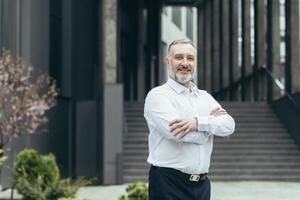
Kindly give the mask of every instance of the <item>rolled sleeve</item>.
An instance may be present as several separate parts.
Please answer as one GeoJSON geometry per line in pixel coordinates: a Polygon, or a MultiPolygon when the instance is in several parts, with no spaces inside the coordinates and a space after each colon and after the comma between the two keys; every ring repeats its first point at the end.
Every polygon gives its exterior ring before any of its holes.
{"type": "Polygon", "coordinates": [[[209,132],[209,121],[212,116],[207,116],[203,117],[196,117],[198,124],[198,131],[203,132],[209,132]]]}
{"type": "Polygon", "coordinates": [[[210,121],[209,122],[209,133],[210,133],[217,136],[226,136],[230,135],[234,132],[235,128],[235,122],[233,118],[230,115],[226,114],[227,115],[223,115],[216,117],[212,117],[210,121]]]}

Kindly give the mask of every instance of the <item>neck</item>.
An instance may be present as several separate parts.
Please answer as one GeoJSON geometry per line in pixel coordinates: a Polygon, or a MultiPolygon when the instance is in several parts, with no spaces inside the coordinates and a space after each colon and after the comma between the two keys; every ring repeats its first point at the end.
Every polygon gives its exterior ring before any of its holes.
{"type": "Polygon", "coordinates": [[[189,81],[185,83],[179,83],[182,85],[187,88],[191,90],[192,88],[192,86],[191,81],[189,81]]]}
{"type": "Polygon", "coordinates": [[[192,86],[191,81],[189,81],[185,83],[178,82],[175,78],[171,77],[169,77],[178,83],[182,85],[190,90],[192,89],[192,86]]]}

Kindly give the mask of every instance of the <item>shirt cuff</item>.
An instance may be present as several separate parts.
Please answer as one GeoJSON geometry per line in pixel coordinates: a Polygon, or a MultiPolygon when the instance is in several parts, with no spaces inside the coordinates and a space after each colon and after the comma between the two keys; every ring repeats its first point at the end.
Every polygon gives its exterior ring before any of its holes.
{"type": "Polygon", "coordinates": [[[208,116],[204,117],[196,117],[198,124],[198,131],[203,132],[209,132],[209,121],[212,116],[208,116]]]}

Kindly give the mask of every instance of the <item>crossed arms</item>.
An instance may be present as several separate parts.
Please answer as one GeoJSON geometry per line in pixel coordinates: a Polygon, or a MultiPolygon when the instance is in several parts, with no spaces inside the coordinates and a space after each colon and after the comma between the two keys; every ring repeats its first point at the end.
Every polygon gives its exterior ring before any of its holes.
{"type": "Polygon", "coordinates": [[[160,93],[153,92],[147,96],[145,103],[144,115],[147,121],[149,127],[154,129],[161,134],[165,138],[179,142],[186,142],[191,143],[204,144],[207,142],[209,135],[226,136],[232,134],[234,130],[235,124],[234,120],[231,116],[227,114],[226,110],[222,109],[220,105],[210,96],[210,102],[213,108],[209,116],[196,116],[193,118],[185,119],[180,117],[179,113],[166,96],[160,93]]]}

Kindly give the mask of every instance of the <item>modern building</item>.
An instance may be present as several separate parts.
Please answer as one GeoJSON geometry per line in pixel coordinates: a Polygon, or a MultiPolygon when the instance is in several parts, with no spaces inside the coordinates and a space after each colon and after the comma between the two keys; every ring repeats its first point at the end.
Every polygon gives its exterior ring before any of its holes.
{"type": "MultiPolygon", "coordinates": [[[[59,165],[64,176],[97,176],[102,184],[122,183],[123,142],[126,125],[124,117],[124,110],[128,102],[142,102],[150,89],[165,80],[166,74],[162,65],[163,58],[166,54],[166,46],[173,38],[173,34],[178,30],[183,37],[187,36],[198,44],[198,58],[197,83],[200,88],[204,88],[221,100],[247,102],[265,101],[272,104],[276,98],[279,113],[290,105],[286,97],[295,97],[294,102],[299,102],[300,80],[299,51],[299,1],[270,0],[266,1],[256,0],[150,0],[88,0],[84,1],[76,0],[0,0],[0,46],[11,49],[13,53],[24,57],[36,67],[47,71],[57,80],[60,90],[58,105],[49,112],[49,133],[16,139],[11,146],[10,158],[14,158],[17,152],[23,148],[32,147],[44,152],[52,152],[56,155],[59,165]],[[278,88],[267,74],[272,71],[274,80],[283,87],[278,88]],[[173,27],[172,32],[164,29],[167,24],[173,27]],[[189,6],[186,8],[180,8],[175,6],[189,6]]],[[[2,170],[2,178],[5,183],[9,170],[2,170]]],[[[296,141],[300,141],[300,136],[294,134],[296,129],[290,129],[296,141]]],[[[291,119],[300,113],[288,116],[291,122],[298,118],[291,119]]]]}

